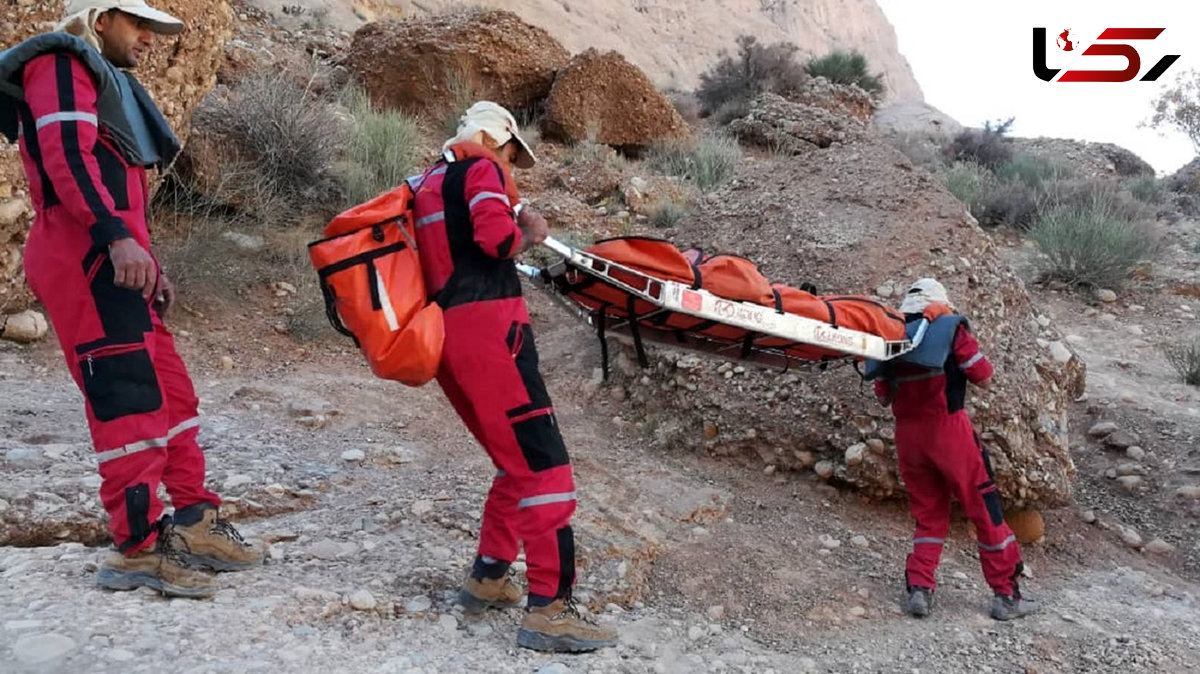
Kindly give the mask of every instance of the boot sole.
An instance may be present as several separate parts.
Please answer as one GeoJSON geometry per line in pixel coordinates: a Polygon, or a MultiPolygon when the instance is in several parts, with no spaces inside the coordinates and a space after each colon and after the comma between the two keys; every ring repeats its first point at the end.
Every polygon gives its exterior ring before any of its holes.
{"type": "Polygon", "coordinates": [[[506,609],[517,608],[521,605],[519,601],[511,603],[504,601],[487,600],[477,597],[464,589],[461,589],[458,595],[458,602],[467,613],[481,613],[489,609],[506,609]]]}
{"type": "Polygon", "coordinates": [[[175,585],[149,573],[141,572],[122,572],[109,568],[103,568],[97,574],[96,581],[99,586],[106,589],[116,591],[131,591],[143,587],[148,587],[168,596],[187,598],[210,598],[215,592],[215,588],[211,587],[203,588],[192,588],[175,585]]]}
{"type": "Polygon", "coordinates": [[[185,556],[187,564],[192,567],[208,569],[217,572],[234,572],[247,570],[263,564],[265,558],[256,561],[244,562],[238,562],[202,555],[189,554],[185,556]]]}
{"type": "Polygon", "coordinates": [[[603,648],[615,646],[617,642],[617,638],[598,640],[593,640],[567,636],[552,636],[520,628],[517,634],[517,645],[529,649],[544,652],[554,652],[577,653],[594,651],[603,648]]]}
{"type": "Polygon", "coordinates": [[[1005,622],[1022,619],[1040,612],[1041,609],[1027,612],[1013,615],[1004,614],[1000,614],[993,612],[990,616],[995,620],[1005,622]]]}

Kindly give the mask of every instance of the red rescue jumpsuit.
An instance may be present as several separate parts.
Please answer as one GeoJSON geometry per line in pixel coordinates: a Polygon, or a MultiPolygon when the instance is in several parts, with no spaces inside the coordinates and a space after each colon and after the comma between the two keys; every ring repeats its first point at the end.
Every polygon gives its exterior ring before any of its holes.
{"type": "Polygon", "coordinates": [[[1019,596],[1018,579],[1023,565],[1015,535],[1004,521],[1000,499],[986,450],[981,447],[964,406],[967,381],[979,384],[992,377],[993,367],[981,352],[977,341],[963,325],[954,336],[953,348],[944,370],[932,370],[898,362],[892,379],[875,381],[877,395],[882,399],[893,394],[898,464],[910,497],[910,508],[916,523],[912,553],[907,557],[906,574],[908,587],[936,588],[935,574],[949,529],[952,497],[957,499],[975,527],[983,574],[996,595],[1019,596]]]}
{"type": "Polygon", "coordinates": [[[128,555],[150,546],[158,536],[154,525],[164,509],[157,492],[162,482],[177,510],[203,502],[219,505],[219,497],[204,488],[205,460],[198,443],[198,401],[186,369],[175,349],[171,335],[139,291],[117,288],[107,246],[113,241],[131,236],[147,251],[151,250],[145,214],[149,193],[145,167],[130,165],[98,125],[96,81],[80,59],[64,53],[51,53],[31,59],[23,71],[27,106],[20,111],[22,131],[20,147],[36,215],[27,243],[24,266],[29,285],[49,315],[74,380],[84,395],[87,417],[102,480],[100,494],[116,546],[128,555]]]}
{"type": "Polygon", "coordinates": [[[570,523],[576,504],[572,470],[547,390],[538,370],[538,357],[517,271],[511,258],[521,249],[522,235],[515,221],[508,176],[492,158],[478,156],[436,165],[427,175],[415,198],[416,234],[427,290],[444,309],[445,343],[438,381],[453,407],[498,469],[484,507],[480,535],[479,558],[497,560],[502,571],[517,557],[519,540],[525,546],[530,604],[539,605],[569,595],[575,578],[574,541],[570,523]]]}

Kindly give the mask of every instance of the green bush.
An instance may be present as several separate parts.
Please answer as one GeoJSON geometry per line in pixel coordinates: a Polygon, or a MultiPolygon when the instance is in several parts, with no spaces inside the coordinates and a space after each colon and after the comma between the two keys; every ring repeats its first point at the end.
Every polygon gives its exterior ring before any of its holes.
{"type": "Polygon", "coordinates": [[[1039,211],[1039,194],[1037,189],[1030,187],[1017,179],[996,185],[983,196],[983,214],[979,219],[981,223],[992,225],[1006,225],[1026,229],[1034,223],[1039,211]]]}
{"type": "Polygon", "coordinates": [[[671,201],[665,201],[656,205],[652,210],[650,214],[650,220],[652,225],[661,229],[672,228],[678,225],[687,217],[688,211],[684,205],[671,201]]]}
{"type": "Polygon", "coordinates": [[[855,85],[876,96],[883,94],[885,89],[880,75],[870,73],[866,57],[855,51],[837,50],[823,57],[811,59],[804,68],[811,77],[824,77],[835,84],[855,85]]]}
{"type": "Polygon", "coordinates": [[[423,142],[417,120],[397,111],[374,108],[367,94],[360,90],[349,90],[343,99],[353,116],[346,148],[347,156],[347,168],[345,174],[346,198],[349,205],[362,203],[399,185],[417,169],[423,142]]]}
{"type": "Polygon", "coordinates": [[[702,190],[708,190],[728,180],[736,171],[742,160],[742,151],[736,140],[720,134],[707,134],[690,143],[672,143],[653,147],[648,156],[648,163],[652,169],[665,175],[687,178],[702,190]]]}
{"type": "Polygon", "coordinates": [[[782,43],[769,46],[760,45],[755,37],[744,35],[737,39],[738,51],[735,57],[723,52],[719,61],[700,77],[700,84],[696,92],[705,114],[711,114],[730,103],[748,105],[751,100],[765,91],[785,95],[799,91],[808,78],[804,68],[795,58],[798,47],[792,44],[782,43]]]}
{"type": "Polygon", "coordinates": [[[1069,176],[1069,171],[1062,165],[1050,159],[1036,155],[1025,153],[1016,153],[1009,159],[998,164],[994,169],[995,176],[1003,181],[1018,181],[1028,187],[1033,188],[1041,187],[1047,181],[1065,178],[1069,176]]]}
{"type": "Polygon", "coordinates": [[[1184,383],[1193,386],[1200,386],[1200,336],[1187,341],[1181,342],[1163,347],[1164,356],[1168,362],[1178,373],[1184,383]]]}
{"type": "Polygon", "coordinates": [[[1068,209],[1085,210],[1099,208],[1121,219],[1132,221],[1154,220],[1156,215],[1155,210],[1143,203],[1131,198],[1114,183],[1106,180],[1070,178],[1046,181],[1039,191],[1039,210],[1046,212],[1058,209],[1068,209]]]}
{"type": "Polygon", "coordinates": [[[983,129],[966,129],[956,135],[945,151],[948,159],[952,161],[971,161],[992,170],[1012,159],[1013,153],[1008,140],[1005,135],[1011,128],[1015,118],[1011,118],[1003,122],[999,122],[994,125],[990,122],[986,122],[983,129]]]}
{"type": "Polygon", "coordinates": [[[1041,263],[1043,277],[1076,286],[1115,288],[1123,286],[1140,263],[1154,256],[1158,248],[1157,238],[1148,223],[1123,217],[1111,201],[1099,197],[1090,203],[1060,206],[1044,211],[1029,232],[1046,257],[1041,263]]]}
{"type": "Polygon", "coordinates": [[[1143,203],[1153,205],[1161,204],[1165,200],[1166,192],[1164,182],[1153,176],[1140,176],[1126,181],[1125,186],[1134,198],[1143,203]]]}
{"type": "Polygon", "coordinates": [[[984,167],[972,162],[957,162],[942,170],[942,178],[947,190],[967,206],[970,213],[978,219],[982,219],[989,197],[997,188],[995,177],[984,167]]]}

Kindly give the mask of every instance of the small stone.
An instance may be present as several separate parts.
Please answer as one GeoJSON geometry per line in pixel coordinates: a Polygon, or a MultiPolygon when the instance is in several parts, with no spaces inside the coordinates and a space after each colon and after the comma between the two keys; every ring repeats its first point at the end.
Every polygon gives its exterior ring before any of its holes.
{"type": "Polygon", "coordinates": [[[413,503],[411,507],[411,512],[415,515],[419,517],[432,512],[435,508],[434,502],[430,500],[418,500],[413,503]]]}
{"type": "Polygon", "coordinates": [[[887,444],[882,439],[876,438],[872,438],[866,441],[866,444],[869,450],[876,454],[885,455],[887,451],[887,444]]]}
{"type": "Polygon", "coordinates": [[[1116,468],[1110,468],[1105,471],[1105,476],[1109,479],[1116,479],[1118,476],[1116,468]]]}
{"type": "Polygon", "coordinates": [[[870,543],[866,536],[861,535],[857,535],[852,537],[850,541],[852,546],[859,548],[865,549],[870,547],[870,543]]]}
{"type": "Polygon", "coordinates": [[[1073,354],[1063,341],[1056,341],[1051,343],[1049,347],[1052,358],[1058,363],[1064,364],[1072,360],[1073,354]]]}
{"type": "Polygon", "coordinates": [[[12,648],[13,654],[18,661],[27,665],[38,665],[52,662],[63,657],[76,648],[76,644],[74,640],[64,635],[55,633],[40,633],[21,637],[12,648]]]}
{"type": "Polygon", "coordinates": [[[1092,426],[1087,433],[1089,437],[1100,439],[1110,435],[1118,430],[1117,424],[1113,422],[1101,422],[1092,426]]]}
{"type": "Polygon", "coordinates": [[[9,463],[16,465],[33,465],[37,464],[43,460],[43,452],[36,448],[24,447],[20,447],[8,450],[5,456],[5,460],[9,463]]]}
{"type": "Polygon", "coordinates": [[[814,470],[818,476],[826,480],[830,479],[834,474],[835,470],[835,466],[832,461],[825,460],[819,462],[814,466],[814,470]]]}
{"type": "Polygon", "coordinates": [[[841,542],[837,539],[828,535],[821,535],[819,538],[821,544],[823,548],[831,550],[839,548],[841,546],[841,542]]]}
{"type": "Polygon", "coordinates": [[[347,462],[356,463],[364,461],[366,457],[366,453],[360,449],[345,450],[341,455],[341,459],[347,462]]]}
{"type": "Polygon", "coordinates": [[[1126,455],[1131,459],[1135,461],[1144,461],[1146,454],[1145,450],[1137,446],[1132,446],[1126,449],[1126,455]]]}
{"type": "Polygon", "coordinates": [[[1104,303],[1113,303],[1117,301],[1117,294],[1113,291],[1109,289],[1098,289],[1095,294],[1098,300],[1104,303]]]}
{"type": "Polygon", "coordinates": [[[858,606],[851,608],[849,612],[851,616],[860,618],[865,616],[867,614],[867,610],[864,607],[858,606]]]}
{"type": "Polygon", "coordinates": [[[0,338],[20,343],[31,343],[42,339],[48,331],[48,324],[44,316],[36,311],[28,310],[17,314],[6,316],[0,315],[0,338]]]}
{"type": "Polygon", "coordinates": [[[1175,550],[1175,547],[1169,543],[1161,539],[1155,539],[1148,544],[1147,543],[1145,550],[1150,553],[1156,555],[1165,556],[1173,554],[1175,550]]]}
{"type": "Polygon", "coordinates": [[[494,628],[489,624],[485,622],[470,622],[467,627],[467,631],[469,635],[475,638],[486,638],[494,633],[494,628]]]}
{"type": "Polygon", "coordinates": [[[1006,516],[1006,521],[1017,537],[1019,542],[1023,544],[1030,544],[1035,543],[1043,539],[1045,532],[1045,524],[1043,514],[1036,510],[1016,511],[1006,516]]]}
{"type": "Polygon", "coordinates": [[[718,428],[715,424],[709,423],[704,423],[704,435],[706,439],[711,440],[716,438],[719,432],[718,428]]]}
{"type": "Polygon", "coordinates": [[[432,607],[432,600],[428,596],[422,595],[413,598],[406,604],[405,611],[409,613],[419,613],[427,611],[432,607]]]}
{"type": "Polygon", "coordinates": [[[705,627],[698,625],[692,625],[688,631],[688,638],[692,641],[698,641],[709,633],[705,627]]]}
{"type": "Polygon", "coordinates": [[[458,630],[458,621],[455,616],[447,614],[443,614],[438,619],[437,623],[439,628],[447,632],[453,632],[458,630]]]}
{"type": "Polygon", "coordinates": [[[223,484],[225,489],[232,491],[251,484],[254,482],[253,478],[247,475],[242,475],[234,475],[226,479],[223,484]]]}
{"type": "Polygon", "coordinates": [[[953,579],[965,582],[969,580],[969,576],[966,573],[959,571],[952,573],[952,577],[953,579]]]}
{"type": "Polygon", "coordinates": [[[1129,547],[1136,549],[1140,549],[1143,544],[1143,539],[1135,530],[1127,528],[1122,531],[1122,541],[1129,547]]]}
{"type": "Polygon", "coordinates": [[[1097,516],[1093,510],[1086,510],[1080,513],[1081,520],[1088,524],[1094,524],[1097,520],[1097,516]]]}
{"type": "Polygon", "coordinates": [[[371,592],[365,589],[359,589],[349,596],[349,604],[353,609],[361,611],[370,611],[375,609],[377,605],[376,599],[371,592]]]}
{"type": "Polygon", "coordinates": [[[1178,488],[1175,493],[1176,497],[1188,500],[1200,500],[1200,485],[1187,485],[1178,488]]]}
{"type": "Polygon", "coordinates": [[[227,355],[221,357],[220,361],[220,365],[222,369],[227,370],[232,370],[234,367],[234,361],[232,357],[227,355]]]}
{"type": "Polygon", "coordinates": [[[895,291],[892,285],[881,285],[876,290],[876,294],[878,297],[886,299],[892,297],[895,291]]]}
{"type": "Polygon", "coordinates": [[[309,553],[318,559],[327,561],[335,559],[340,556],[342,549],[338,543],[329,539],[325,539],[316,543],[310,547],[309,553]]]}
{"type": "Polygon", "coordinates": [[[864,455],[867,449],[867,445],[864,442],[850,446],[845,452],[845,461],[848,466],[855,466],[861,464],[864,459],[864,455]]]}
{"type": "Polygon", "coordinates": [[[546,665],[536,670],[536,674],[570,674],[571,670],[563,663],[555,662],[546,665]]]}
{"type": "Polygon", "coordinates": [[[265,238],[258,236],[245,234],[231,231],[228,231],[221,235],[223,239],[232,243],[240,249],[250,251],[257,251],[262,249],[265,245],[265,238]]]}
{"type": "Polygon", "coordinates": [[[1105,437],[1104,444],[1107,446],[1115,449],[1124,450],[1131,446],[1135,446],[1138,442],[1138,438],[1132,434],[1125,431],[1117,431],[1105,437]]]}
{"type": "Polygon", "coordinates": [[[1126,476],[1121,476],[1116,479],[1121,488],[1127,493],[1132,495],[1137,493],[1140,489],[1144,481],[1142,477],[1135,475],[1130,475],[1126,476]]]}
{"type": "Polygon", "coordinates": [[[716,605],[708,608],[707,613],[709,618],[715,621],[719,621],[723,619],[725,614],[725,607],[720,605],[716,605]]]}

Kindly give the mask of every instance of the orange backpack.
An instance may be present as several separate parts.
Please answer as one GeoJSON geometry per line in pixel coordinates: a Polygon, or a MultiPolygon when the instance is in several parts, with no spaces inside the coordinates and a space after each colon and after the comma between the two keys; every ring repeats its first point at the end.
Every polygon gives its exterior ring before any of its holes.
{"type": "Polygon", "coordinates": [[[415,243],[412,210],[414,191],[408,181],[398,187],[336,216],[325,228],[323,239],[309,244],[310,259],[319,276],[328,318],[337,331],[354,339],[377,377],[420,387],[436,375],[442,356],[444,329],[441,306],[428,301],[418,251],[415,243]]]}

